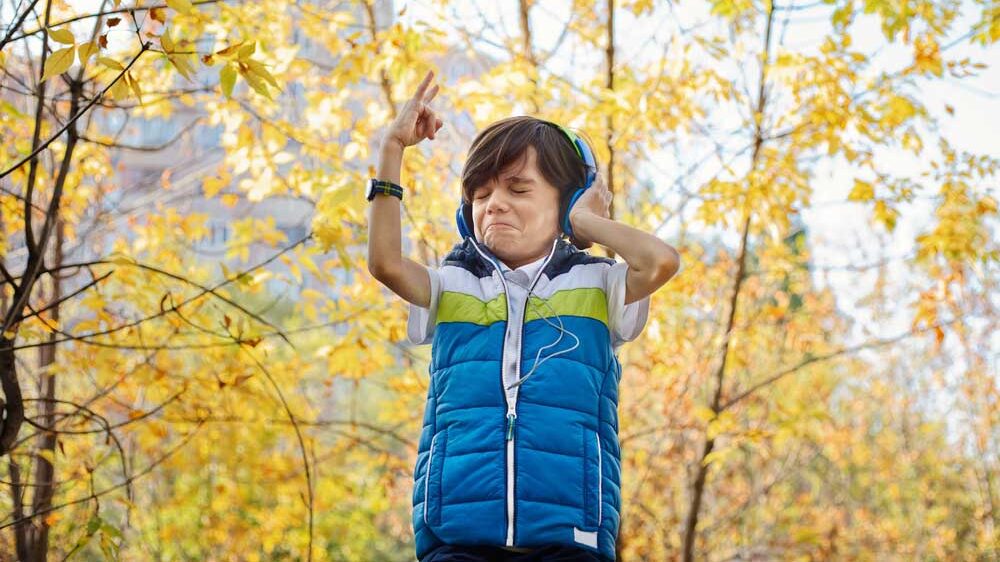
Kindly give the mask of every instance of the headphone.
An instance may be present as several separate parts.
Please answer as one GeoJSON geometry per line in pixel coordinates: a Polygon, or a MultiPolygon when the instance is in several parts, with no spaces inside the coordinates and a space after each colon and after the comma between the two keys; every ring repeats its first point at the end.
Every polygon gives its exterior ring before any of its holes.
{"type": "MultiPolygon", "coordinates": [[[[558,128],[568,139],[585,166],[585,184],[574,191],[560,219],[562,231],[570,237],[574,236],[569,218],[571,208],[579,198],[593,183],[597,174],[596,160],[588,145],[579,138],[576,134],[559,124],[542,120],[542,122],[558,128]]],[[[474,237],[472,210],[472,205],[462,200],[456,212],[456,221],[458,230],[462,238],[474,237]]]]}
{"type": "MultiPolygon", "coordinates": [[[[539,300],[549,309],[559,322],[559,326],[555,326],[546,316],[539,314],[539,318],[543,320],[551,326],[556,327],[560,330],[560,335],[558,339],[551,343],[539,349],[536,355],[534,364],[528,374],[522,377],[506,388],[508,389],[517,387],[530,377],[540,365],[550,358],[566,353],[575,349],[580,346],[580,339],[571,331],[564,328],[561,318],[544,298],[539,297],[539,300]],[[539,358],[542,351],[557,344],[563,338],[563,333],[567,333],[576,340],[576,343],[568,349],[562,350],[547,356],[539,362],[539,358]]],[[[531,293],[530,286],[526,287],[507,278],[507,282],[511,282],[528,290],[527,299],[526,303],[530,303],[531,293]]]]}
{"type": "MultiPolygon", "coordinates": [[[[584,185],[576,189],[571,196],[561,217],[560,224],[563,232],[573,238],[573,233],[569,218],[571,208],[583,193],[592,185],[597,173],[596,159],[586,143],[581,140],[575,133],[558,124],[547,121],[541,121],[558,128],[567,137],[586,168],[584,185]]],[[[539,318],[543,320],[548,324],[560,330],[560,337],[553,342],[539,349],[531,371],[506,388],[509,389],[517,387],[534,374],[537,368],[548,359],[571,351],[580,345],[580,339],[572,332],[564,328],[561,318],[544,298],[539,298],[558,320],[560,325],[556,326],[544,315],[539,313],[539,318]],[[559,351],[547,356],[540,361],[538,360],[543,350],[555,345],[562,339],[563,333],[567,333],[577,341],[570,349],[559,351]]],[[[472,211],[471,203],[467,203],[463,200],[459,205],[456,215],[456,221],[459,232],[463,239],[470,237],[474,238],[472,211]]],[[[526,305],[531,303],[531,288],[507,279],[507,280],[527,290],[526,305]]]]}

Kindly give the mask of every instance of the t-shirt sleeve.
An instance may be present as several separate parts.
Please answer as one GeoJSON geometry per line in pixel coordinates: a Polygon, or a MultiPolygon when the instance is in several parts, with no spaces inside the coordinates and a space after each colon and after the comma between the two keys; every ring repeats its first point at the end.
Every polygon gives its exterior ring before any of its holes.
{"type": "Polygon", "coordinates": [[[409,314],[407,326],[407,335],[409,342],[415,345],[430,344],[433,338],[441,286],[439,273],[436,269],[425,266],[429,274],[431,293],[431,301],[428,309],[409,303],[409,314]]]}
{"type": "Polygon", "coordinates": [[[650,295],[625,306],[627,272],[629,267],[627,262],[619,261],[606,270],[606,293],[608,301],[608,316],[609,328],[613,347],[617,348],[626,342],[634,340],[641,332],[647,320],[650,302],[650,295]]]}

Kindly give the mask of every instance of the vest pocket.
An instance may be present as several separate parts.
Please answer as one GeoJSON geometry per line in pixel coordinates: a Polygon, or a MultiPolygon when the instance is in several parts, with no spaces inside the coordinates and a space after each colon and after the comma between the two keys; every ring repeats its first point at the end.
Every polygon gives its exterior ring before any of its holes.
{"type": "Polygon", "coordinates": [[[430,446],[425,485],[424,511],[423,515],[424,523],[428,525],[439,525],[441,517],[441,486],[443,462],[445,457],[446,430],[442,430],[434,435],[430,446]]]}
{"type": "Polygon", "coordinates": [[[600,526],[602,515],[602,464],[600,439],[598,433],[591,429],[584,427],[583,433],[584,441],[584,524],[584,528],[596,528],[600,526]]]}

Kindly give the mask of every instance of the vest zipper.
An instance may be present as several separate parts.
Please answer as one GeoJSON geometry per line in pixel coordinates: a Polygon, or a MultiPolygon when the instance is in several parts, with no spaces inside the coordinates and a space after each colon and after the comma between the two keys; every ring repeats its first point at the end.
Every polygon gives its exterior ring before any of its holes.
{"type": "MultiPolygon", "coordinates": [[[[516,410],[517,395],[520,387],[515,387],[512,399],[508,399],[503,374],[506,367],[505,353],[501,353],[501,387],[507,407],[507,424],[506,447],[506,493],[507,523],[506,546],[514,546],[514,519],[515,515],[514,506],[515,487],[514,476],[514,426],[517,415],[516,410]]],[[[534,279],[530,284],[524,303],[519,330],[518,346],[514,371],[516,375],[520,370],[521,340],[523,336],[524,319],[530,294],[546,266],[551,260],[559,240],[557,236],[548,256],[536,273],[534,279]]],[[[478,243],[472,238],[473,245],[477,252],[492,265],[500,278],[504,288],[505,294],[510,294],[500,266],[487,256],[479,247],[478,243]]],[[[510,330],[510,302],[507,298],[508,308],[508,321],[507,330],[510,330]]],[[[507,339],[505,335],[504,344],[506,348],[507,339]]]]}

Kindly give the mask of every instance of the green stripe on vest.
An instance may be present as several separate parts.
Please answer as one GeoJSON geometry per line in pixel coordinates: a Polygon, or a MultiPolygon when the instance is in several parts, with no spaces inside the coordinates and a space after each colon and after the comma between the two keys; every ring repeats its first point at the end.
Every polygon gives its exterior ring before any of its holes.
{"type": "MultiPolygon", "coordinates": [[[[601,288],[579,288],[558,291],[546,300],[536,296],[530,296],[525,322],[539,319],[543,316],[550,318],[555,315],[588,317],[608,325],[608,316],[606,294],[601,288]]],[[[507,303],[505,293],[487,302],[465,293],[449,291],[442,291],[435,323],[448,322],[466,322],[486,326],[507,319],[507,303]]]]}

